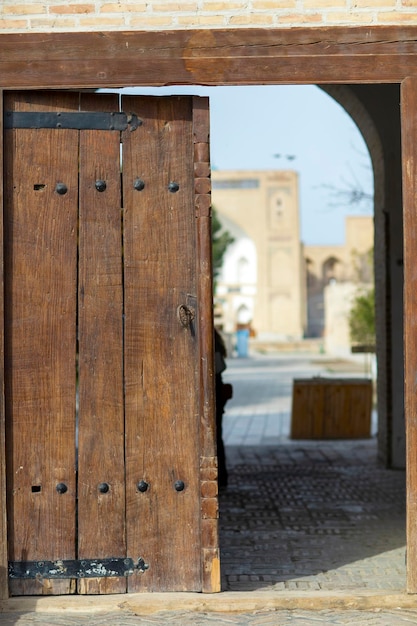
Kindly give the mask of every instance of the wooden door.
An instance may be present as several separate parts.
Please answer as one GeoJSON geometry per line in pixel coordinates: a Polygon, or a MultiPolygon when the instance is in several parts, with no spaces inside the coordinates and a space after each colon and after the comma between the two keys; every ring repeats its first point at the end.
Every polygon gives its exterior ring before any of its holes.
{"type": "Polygon", "coordinates": [[[210,205],[207,100],[190,97],[124,97],[119,108],[118,96],[56,92],[9,93],[5,100],[5,376],[9,582],[11,594],[121,593],[128,591],[219,591],[217,529],[216,460],[214,455],[210,241],[210,205]]]}

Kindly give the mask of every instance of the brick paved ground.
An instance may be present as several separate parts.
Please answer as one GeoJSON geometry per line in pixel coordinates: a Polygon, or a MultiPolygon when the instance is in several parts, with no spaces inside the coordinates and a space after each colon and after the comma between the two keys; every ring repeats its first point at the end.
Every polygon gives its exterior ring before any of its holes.
{"type": "Polygon", "coordinates": [[[277,590],[336,590],[383,589],[391,592],[405,590],[405,489],[404,472],[377,468],[375,443],[372,439],[353,442],[293,442],[278,446],[250,447],[229,447],[230,485],[220,501],[220,518],[223,578],[224,590],[241,591],[272,587],[277,590]]]}
{"type": "Polygon", "coordinates": [[[405,474],[403,470],[386,470],[378,465],[376,441],[377,422],[374,413],[370,438],[350,441],[294,441],[290,440],[291,400],[293,379],[316,376],[345,377],[369,375],[367,362],[361,356],[354,361],[331,359],[318,355],[308,357],[296,355],[264,357],[256,355],[250,359],[229,359],[226,378],[234,387],[234,398],[227,406],[224,429],[231,485],[220,501],[223,578],[224,589],[237,591],[272,587],[277,590],[368,589],[405,590],[405,474]]]}

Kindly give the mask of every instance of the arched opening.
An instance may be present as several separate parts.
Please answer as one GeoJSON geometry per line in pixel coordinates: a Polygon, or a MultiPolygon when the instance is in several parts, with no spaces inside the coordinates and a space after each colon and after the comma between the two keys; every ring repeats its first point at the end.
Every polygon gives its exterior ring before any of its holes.
{"type": "MultiPolygon", "coordinates": [[[[347,269],[346,265],[339,256],[333,253],[328,254],[324,253],[316,268],[314,259],[307,256],[306,265],[309,271],[306,271],[306,287],[311,286],[315,281],[315,274],[317,271],[317,279],[321,284],[322,290],[327,286],[335,287],[340,283],[347,280],[349,273],[352,272],[352,266],[347,269]]],[[[261,414],[262,410],[254,404],[255,388],[248,387],[248,380],[249,374],[242,366],[239,370],[245,382],[247,389],[246,402],[242,401],[239,408],[240,417],[236,421],[230,428],[237,428],[244,431],[249,440],[252,435],[254,441],[260,441],[264,435],[264,442],[268,437],[268,426],[265,428],[265,426],[268,422],[269,415],[263,415],[263,422],[261,426],[261,418],[256,427],[250,419],[250,413],[254,413],[257,409],[261,414]],[[265,429],[262,435],[262,428],[265,429]]],[[[233,461],[239,480],[246,481],[251,485],[253,490],[261,489],[257,481],[262,479],[253,464],[249,464],[250,468],[245,468],[245,461],[243,460],[241,451],[237,451],[239,446],[230,449],[230,453],[233,457],[233,461]],[[253,471],[253,476],[248,475],[249,471],[253,471]]],[[[278,204],[276,196],[271,202],[271,208],[269,218],[269,228],[274,227],[274,221],[281,221],[280,227],[282,230],[282,219],[284,214],[282,198],[278,198],[278,204]]],[[[275,319],[278,319],[280,313],[284,310],[287,318],[289,315],[289,311],[285,309],[285,295],[270,293],[271,308],[275,319]]],[[[269,432],[269,444],[273,441],[279,441],[286,429],[290,427],[288,422],[283,426],[284,421],[281,414],[281,430],[277,424],[280,420],[276,419],[275,425],[275,430],[269,432]]],[[[395,535],[395,540],[393,535],[393,543],[389,545],[394,554],[401,555],[404,545],[404,526],[399,534],[395,535]]],[[[241,512],[245,519],[247,524],[246,510],[245,506],[240,498],[244,489],[241,491],[238,489],[229,497],[235,508],[241,507],[241,512]]],[[[237,571],[233,572],[228,580],[229,589],[235,589],[242,588],[244,576],[240,577],[237,571]],[[229,584],[234,574],[236,577],[236,583],[229,584]]],[[[373,148],[374,152],[373,156],[377,161],[382,155],[377,151],[380,147],[377,134],[370,121],[370,126],[367,130],[368,137],[374,132],[373,148]]],[[[285,252],[279,252],[272,256],[273,261],[272,265],[277,268],[284,267],[288,268],[288,259],[284,260],[285,252]]],[[[288,571],[285,573],[285,567],[281,569],[278,565],[276,568],[276,576],[275,580],[280,580],[282,584],[288,584],[288,571]]],[[[230,566],[228,560],[229,556],[233,560],[234,551],[228,547],[227,540],[230,540],[230,532],[228,532],[226,541],[223,545],[225,552],[223,555],[226,562],[226,567],[230,566]]],[[[266,386],[266,381],[270,373],[267,368],[264,368],[257,382],[259,387],[266,386]]],[[[360,441],[355,444],[354,443],[352,449],[362,449],[364,457],[369,453],[366,452],[367,442],[363,442],[363,447],[360,441]]],[[[384,186],[381,167],[376,173],[374,170],[374,176],[379,185],[384,186]]],[[[280,410],[282,414],[286,412],[283,407],[282,400],[275,397],[274,401],[277,408],[277,414],[280,410]]],[[[246,582],[246,588],[256,589],[259,584],[259,580],[252,570],[254,584],[251,587],[249,582],[246,582]]],[[[337,566],[342,568],[349,567],[340,554],[340,559],[335,558],[334,564],[337,560],[337,566]]],[[[287,386],[287,394],[290,395],[292,378],[291,377],[284,379],[287,386]]],[[[367,472],[361,463],[358,458],[356,458],[357,465],[356,470],[359,472],[367,472]]],[[[380,443],[384,437],[384,426],[383,422],[378,435],[380,443]]],[[[290,516],[291,505],[284,500],[279,503],[285,508],[286,506],[290,516]]],[[[360,558],[358,552],[354,557],[352,551],[352,563],[350,567],[354,568],[354,561],[360,558]]],[[[285,473],[285,468],[282,469],[283,475],[280,477],[284,484],[288,477],[285,473]]],[[[256,507],[256,502],[260,504],[261,498],[257,499],[254,495],[253,511],[256,507]]],[[[244,542],[244,549],[250,549],[249,544],[253,539],[253,535],[251,540],[248,539],[248,542],[244,542]]],[[[380,268],[384,265],[385,261],[379,255],[378,260],[380,268]]],[[[365,245],[361,254],[365,255],[369,252],[369,248],[365,245]]],[[[380,192],[376,192],[375,202],[380,201],[380,192]]],[[[213,177],[215,183],[219,174],[216,170],[213,177]]],[[[366,272],[361,271],[362,278],[367,280],[366,272]]],[[[375,435],[377,428],[375,422],[373,425],[373,435],[375,435]]],[[[303,515],[300,510],[294,516],[299,515],[298,522],[303,515]]],[[[286,536],[287,542],[287,546],[291,541],[284,531],[283,536],[286,536]]],[[[378,284],[377,289],[384,289],[385,285],[378,284]]],[[[273,455],[271,452],[270,463],[271,461],[271,469],[273,465],[273,455]]],[[[372,558],[370,552],[366,556],[363,552],[361,556],[372,558]]],[[[311,562],[312,569],[310,571],[310,575],[314,569],[313,563],[314,557],[311,562]]],[[[293,473],[295,468],[293,465],[288,473],[293,473]]],[[[281,497],[278,491],[274,495],[278,499],[281,497]]],[[[279,547],[285,552],[284,542],[279,547]]],[[[256,545],[251,544],[255,553],[257,550],[256,545]]],[[[314,488],[311,484],[306,490],[311,488],[314,493],[314,488]]],[[[323,290],[321,302],[324,307],[323,290]]],[[[327,510],[329,514],[329,518],[331,517],[330,513],[331,505],[327,510]]],[[[318,446],[316,453],[320,457],[319,447],[318,446]]],[[[226,380],[237,380],[234,376],[226,380]]],[[[263,453],[259,451],[259,454],[269,454],[266,450],[263,453]]],[[[313,453],[310,447],[307,455],[313,453]]],[[[248,455],[254,455],[253,448],[248,455]]],[[[357,529],[362,525],[358,520],[357,529]]],[[[396,485],[401,485],[402,477],[396,485]]],[[[281,461],[283,465],[287,464],[282,458],[281,461]]],[[[287,555],[287,558],[292,559],[293,555],[287,555]]],[[[296,364],[292,363],[292,367],[297,368],[296,364]]],[[[381,451],[380,456],[381,458],[385,452],[381,451]]],[[[399,494],[402,490],[403,486],[399,488],[399,494]]],[[[303,576],[299,573],[299,581],[303,576]]],[[[301,454],[302,445],[298,451],[301,454]]],[[[267,489],[273,489],[269,484],[267,489]]],[[[342,300],[347,297],[342,295],[342,300]]],[[[321,375],[326,375],[326,370],[321,375]]],[[[316,305],[320,303],[316,299],[316,305]]],[[[254,522],[253,529],[257,525],[254,522]]],[[[300,548],[300,544],[294,549],[300,548]]],[[[304,583],[308,586],[308,580],[304,583]]],[[[302,570],[301,565],[298,573],[302,570]]],[[[282,376],[282,371],[278,370],[280,373],[282,376]]],[[[397,475],[395,480],[399,480],[397,475]]],[[[260,527],[262,527],[262,523],[259,523],[260,527]]],[[[320,330],[317,334],[320,336],[320,330]]],[[[247,368],[250,369],[250,363],[247,368]]],[[[346,462],[345,458],[342,463],[346,462]]],[[[227,417],[225,422],[227,425],[227,417]]],[[[297,570],[297,566],[293,572],[297,570]]],[[[251,176],[254,174],[251,171],[251,176]]],[[[303,453],[306,453],[304,448],[303,453]]],[[[274,275],[277,276],[278,272],[274,275]]],[[[216,197],[214,192],[214,198],[216,197]]],[[[300,478],[300,484],[302,482],[300,478]]],[[[302,585],[301,581],[299,584],[302,585]]],[[[375,438],[374,443],[375,446],[375,438]]],[[[226,526],[227,529],[227,521],[226,526]]]]}
{"type": "Polygon", "coordinates": [[[343,267],[339,259],[338,259],[333,256],[325,260],[322,266],[322,279],[325,285],[337,283],[343,275],[343,267]]]}
{"type": "Polygon", "coordinates": [[[250,271],[251,269],[249,259],[243,256],[238,259],[237,268],[237,273],[238,283],[241,284],[247,282],[250,271]]]}
{"type": "MultiPolygon", "coordinates": [[[[251,308],[247,301],[241,298],[242,285],[240,279],[242,276],[242,268],[246,269],[244,274],[249,275],[249,267],[253,275],[253,264],[248,264],[249,258],[247,252],[243,253],[240,250],[234,258],[233,268],[233,285],[219,285],[218,295],[221,300],[221,304],[224,305],[226,301],[225,295],[232,293],[237,297],[233,311],[230,328],[233,328],[232,334],[243,326],[247,326],[254,317],[255,307],[251,308]]],[[[271,287],[268,294],[269,303],[270,319],[276,320],[283,319],[290,319],[292,316],[290,307],[288,303],[288,293],[277,290],[278,276],[280,271],[289,284],[291,280],[291,274],[288,270],[288,251],[281,249],[269,255],[271,263],[270,267],[277,271],[269,271],[272,281],[271,287]]],[[[336,284],[345,277],[345,269],[342,262],[337,255],[330,253],[324,255],[321,262],[317,264],[314,259],[307,256],[306,265],[310,270],[306,274],[306,287],[316,281],[312,276],[313,270],[317,272],[322,287],[328,285],[332,286],[336,284]]],[[[272,229],[276,228],[278,232],[282,233],[288,225],[288,197],[287,193],[281,190],[277,193],[271,193],[269,197],[268,222],[268,229],[272,229]]],[[[219,208],[215,192],[216,188],[228,189],[239,188],[249,195],[257,186],[253,172],[237,181],[236,176],[230,178],[230,172],[226,172],[223,177],[221,170],[213,169],[213,203],[217,209],[219,208]]],[[[380,167],[373,170],[375,182],[384,188],[383,169],[381,165],[382,160],[377,132],[373,126],[371,118],[364,115],[365,121],[362,118],[362,125],[366,125],[368,138],[372,136],[373,161],[379,163],[380,167]]],[[[240,418],[239,428],[249,432],[251,428],[251,417],[256,411],[256,406],[253,402],[254,393],[252,397],[245,400],[239,403],[240,418]]],[[[391,458],[389,448],[391,443],[383,416],[380,422],[378,432],[379,449],[378,456],[387,462],[391,458]]],[[[282,414],[288,413],[288,401],[291,391],[291,385],[294,373],[297,369],[297,361],[292,363],[293,370],[288,378],[285,378],[284,386],[286,387],[287,405],[285,408],[281,399],[281,403],[275,400],[276,407],[279,407],[278,412],[282,414]]],[[[242,205],[240,208],[240,216],[237,220],[237,223],[230,219],[230,215],[222,215],[227,227],[237,227],[242,230],[249,240],[253,239],[253,230],[246,227],[241,221],[242,205]]],[[[236,583],[229,584],[235,575],[235,572],[229,570],[228,575],[229,586],[225,588],[235,590],[242,589],[242,582],[248,574],[242,574],[242,580],[239,575],[236,583]]],[[[401,551],[403,548],[403,527],[401,531],[393,537],[393,541],[390,545],[391,550],[401,551]]],[[[277,577],[282,576],[278,582],[287,581],[293,577],[297,578],[298,574],[297,567],[291,571],[285,568],[277,574],[277,577]]],[[[265,264],[259,259],[259,252],[255,253],[256,263],[256,267],[258,276],[264,276],[268,274],[265,264]]],[[[380,250],[379,256],[377,256],[380,272],[385,267],[386,259],[386,255],[381,255],[381,241],[378,241],[376,248],[380,250]]],[[[275,430],[274,435],[268,435],[279,437],[286,433],[288,434],[290,425],[288,419],[284,424],[285,420],[281,420],[284,430],[275,430]]],[[[358,456],[352,456],[353,464],[356,468],[356,471],[363,474],[364,468],[358,456]]],[[[360,555],[367,557],[371,557],[375,554],[370,549],[369,553],[364,554],[359,552],[351,553],[352,561],[360,559],[360,555]]],[[[342,95],[338,94],[340,101],[348,94],[348,101],[355,100],[355,96],[350,92],[349,88],[345,88],[345,91],[342,90],[342,95]]],[[[380,280],[376,288],[380,298],[387,286],[385,280],[380,280]]],[[[363,445],[355,445],[354,450],[362,450],[365,456],[369,454],[368,442],[364,442],[363,445]]],[[[260,584],[260,577],[252,573],[253,581],[249,588],[254,589],[259,588],[260,584]]],[[[223,572],[225,572],[229,566],[226,548],[223,552],[223,572]]],[[[402,492],[400,487],[401,483],[401,477],[397,474],[395,488],[400,498],[402,492]]],[[[338,566],[348,566],[347,562],[341,554],[337,562],[338,566]]],[[[229,502],[234,510],[239,510],[239,503],[232,498],[229,502]]],[[[323,331],[323,326],[316,325],[316,330],[317,336],[321,338],[323,331]]],[[[379,189],[375,195],[375,203],[380,202],[382,193],[379,189]]],[[[239,479],[241,488],[245,491],[243,483],[248,478],[243,475],[239,479]]],[[[217,316],[217,320],[223,330],[227,330],[222,319],[217,316]]],[[[313,441],[313,445],[308,444],[309,454],[315,455],[313,451],[315,448],[313,441]]],[[[229,338],[229,348],[236,350],[236,343],[233,347],[233,338],[229,338]]],[[[272,334],[281,339],[279,329],[273,329],[272,334]]],[[[289,334],[283,338],[287,340],[296,337],[298,333],[289,334]]],[[[374,462],[376,458],[376,446],[372,443],[373,448],[372,457],[374,462]]],[[[235,458],[235,464],[238,472],[243,471],[239,464],[235,458]]],[[[242,543],[234,545],[236,550],[243,548],[242,543]]],[[[347,464],[352,469],[351,464],[345,457],[342,462],[347,464]]],[[[268,371],[264,369],[263,373],[266,380],[269,376],[268,371]]],[[[240,500],[241,509],[241,513],[245,512],[245,507],[240,500]]],[[[384,360],[384,348],[378,350],[384,360]]],[[[292,465],[290,471],[292,473],[296,472],[296,466],[292,465]]],[[[359,117],[357,110],[361,111],[360,104],[356,103],[357,108],[356,112],[359,117]]],[[[203,92],[201,88],[192,90],[202,94],[203,92]]],[[[258,480],[262,481],[262,470],[258,475],[258,480]]],[[[231,555],[231,561],[236,553],[232,548],[231,555]]],[[[260,379],[257,384],[261,387],[264,383],[260,379]]],[[[256,206],[253,202],[249,200],[248,205],[256,206]]],[[[251,463],[245,462],[246,465],[253,469],[251,463]]],[[[324,300],[322,296],[321,302],[321,306],[324,307],[324,300]]],[[[256,426],[252,426],[254,431],[260,430],[256,426]]],[[[211,133],[213,134],[212,142],[215,142],[215,133],[211,133]]],[[[258,288],[255,280],[255,291],[252,295],[256,292],[258,288]]],[[[266,346],[272,337],[267,337],[266,346]]],[[[295,550],[299,549],[300,545],[293,546],[295,550]]],[[[237,529],[239,526],[239,522],[235,519],[237,529]]],[[[262,504],[260,500],[257,504],[260,508],[262,504]]],[[[242,526],[242,514],[239,519],[242,526]]],[[[316,305],[320,306],[320,302],[317,300],[316,305]]],[[[246,375],[244,373],[244,379],[247,383],[246,375]]],[[[288,155],[293,161],[293,155],[288,155]]],[[[384,405],[381,414],[384,415],[384,405]]],[[[308,574],[313,574],[314,568],[308,574]]],[[[386,367],[386,358],[383,366],[386,367]]],[[[281,502],[284,507],[287,503],[281,502]]],[[[225,266],[227,263],[227,258],[226,256],[225,266]]],[[[227,541],[231,540],[229,535],[227,541]]],[[[386,394],[386,387],[383,392],[386,394]]],[[[239,452],[236,457],[239,459],[239,452]]],[[[398,464],[401,466],[401,459],[398,464]]],[[[286,464],[281,459],[281,463],[286,464]]],[[[253,538],[250,542],[252,546],[253,538]]],[[[251,389],[248,385],[247,390],[251,389]]],[[[386,397],[381,400],[384,402],[386,397]]],[[[327,372],[324,368],[324,374],[327,372]]],[[[299,510],[296,517],[300,512],[299,510]]]]}

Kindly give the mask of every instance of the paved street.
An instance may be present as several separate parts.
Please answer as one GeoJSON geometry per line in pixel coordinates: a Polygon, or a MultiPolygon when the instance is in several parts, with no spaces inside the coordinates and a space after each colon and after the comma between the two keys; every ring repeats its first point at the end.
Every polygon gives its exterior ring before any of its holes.
{"type": "MultiPolygon", "coordinates": [[[[224,421],[224,437],[226,445],[274,445],[288,443],[290,430],[292,388],[294,379],[318,377],[369,377],[370,364],[366,355],[355,355],[353,359],[333,358],[318,354],[307,355],[289,354],[265,356],[253,354],[248,358],[232,358],[227,360],[228,367],[224,375],[225,381],[234,384],[234,398],[228,403],[224,421]]],[[[376,413],[373,414],[372,434],[376,434],[376,413]]]]}
{"type": "MultiPolygon", "coordinates": [[[[169,609],[147,615],[147,595],[132,602],[126,601],[118,613],[103,606],[104,613],[73,613],[70,606],[60,614],[35,612],[37,602],[23,614],[0,615],[0,625],[97,626],[147,626],[163,624],[210,626],[214,624],[248,626],[327,625],[388,626],[417,624],[417,601],[405,594],[405,472],[385,470],[376,464],[376,438],[346,441],[294,441],[289,439],[292,379],[314,376],[362,376],[365,372],[364,362],[359,357],[354,364],[317,355],[253,356],[246,359],[229,359],[225,378],[234,385],[234,399],[228,404],[224,424],[227,459],[230,479],[228,488],[220,497],[220,533],[223,593],[210,596],[199,594],[171,594],[169,609]]],[[[376,432],[375,418],[372,433],[376,432]]]]}
{"type": "MultiPolygon", "coordinates": [[[[296,378],[308,378],[314,376],[361,377],[365,375],[364,357],[359,357],[353,365],[342,360],[330,360],[320,356],[310,358],[293,356],[254,357],[247,359],[230,359],[226,377],[233,385],[235,394],[226,411],[224,429],[230,476],[229,488],[220,501],[220,522],[224,589],[236,591],[270,588],[277,590],[332,590],[379,589],[403,591],[405,583],[405,503],[404,472],[387,470],[377,465],[375,436],[368,439],[345,441],[294,441],[289,439],[291,412],[292,381],[296,378]]],[[[371,433],[377,430],[375,414],[371,433]]]]}

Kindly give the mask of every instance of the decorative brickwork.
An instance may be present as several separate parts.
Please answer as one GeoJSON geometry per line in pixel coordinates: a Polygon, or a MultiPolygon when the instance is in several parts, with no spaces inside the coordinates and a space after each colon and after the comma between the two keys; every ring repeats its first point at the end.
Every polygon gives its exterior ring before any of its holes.
{"type": "Polygon", "coordinates": [[[0,27],[2,32],[99,31],[138,29],[143,30],[203,28],[275,27],[320,26],[337,25],[344,26],[389,24],[394,25],[415,24],[417,0],[299,0],[261,0],[243,1],[190,0],[183,2],[164,0],[134,2],[130,0],[124,2],[74,0],[70,3],[53,0],[28,0],[17,3],[13,0],[5,0],[0,7],[0,27]]]}

